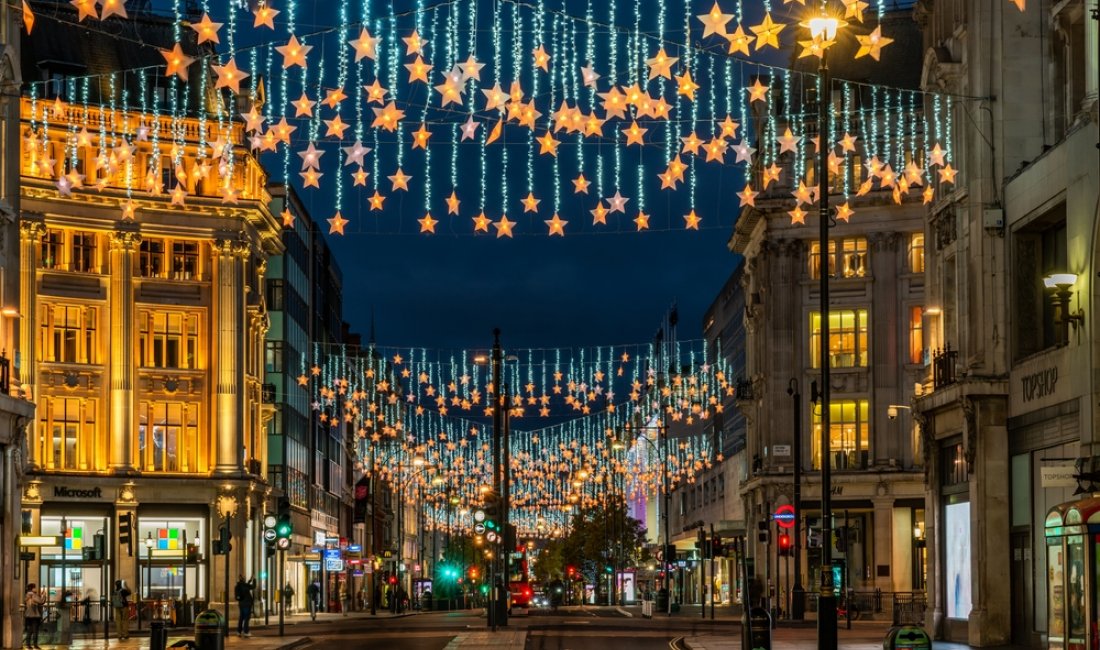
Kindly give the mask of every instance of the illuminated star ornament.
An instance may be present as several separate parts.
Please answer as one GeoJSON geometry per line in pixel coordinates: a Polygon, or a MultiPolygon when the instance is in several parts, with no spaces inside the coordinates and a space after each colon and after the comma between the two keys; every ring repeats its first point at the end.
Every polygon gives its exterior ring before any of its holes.
{"type": "Polygon", "coordinates": [[[435,233],[435,225],[439,222],[434,219],[430,213],[426,213],[424,217],[418,220],[421,226],[420,231],[422,233],[435,233]]]}
{"type": "Polygon", "coordinates": [[[860,47],[854,57],[858,58],[869,55],[876,61],[880,60],[881,48],[893,42],[893,39],[886,37],[881,34],[881,25],[878,25],[869,35],[855,35],[860,47]]]}
{"type": "MultiPolygon", "coordinates": [[[[166,76],[176,75],[183,81],[188,81],[188,68],[193,63],[194,59],[184,54],[180,44],[176,43],[172,50],[161,50],[161,53],[165,60],[166,64],[166,76]]],[[[216,71],[218,66],[214,66],[216,71]]]]}
{"type": "Polygon", "coordinates": [[[348,221],[342,217],[343,216],[338,210],[333,217],[328,219],[327,220],[330,225],[330,229],[329,234],[334,234],[345,235],[344,228],[348,221]]]}
{"type": "Polygon", "coordinates": [[[555,213],[551,220],[546,220],[545,222],[549,229],[549,235],[552,236],[556,235],[564,237],[564,227],[568,222],[561,219],[559,215],[555,213]]]}
{"type": "Polygon", "coordinates": [[[227,88],[236,93],[240,94],[240,84],[244,79],[248,78],[251,74],[241,71],[236,65],[235,60],[231,57],[226,65],[213,65],[212,67],[218,78],[215,85],[215,89],[227,88]]]}
{"type": "Polygon", "coordinates": [[[735,17],[730,14],[724,14],[716,1],[709,13],[696,16],[704,25],[703,39],[710,35],[727,36],[726,25],[735,17]]]}

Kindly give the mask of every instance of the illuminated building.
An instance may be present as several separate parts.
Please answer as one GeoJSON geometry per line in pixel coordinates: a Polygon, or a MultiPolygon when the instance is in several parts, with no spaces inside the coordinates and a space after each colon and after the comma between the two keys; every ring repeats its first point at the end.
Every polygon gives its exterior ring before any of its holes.
{"type": "MultiPolygon", "coordinates": [[[[50,80],[20,102],[21,129],[20,310],[21,385],[25,395],[37,404],[37,414],[27,431],[29,474],[22,501],[35,534],[65,536],[65,545],[39,549],[28,579],[48,588],[51,600],[67,590],[97,599],[114,579],[124,579],[136,594],[224,602],[226,562],[212,548],[227,510],[232,532],[229,574],[259,575],[260,521],[268,491],[266,422],[272,410],[262,399],[264,338],[270,321],[262,290],[268,257],[281,253],[280,225],[270,212],[265,173],[245,147],[242,124],[222,119],[182,119],[174,130],[171,116],[142,123],[146,129],[114,144],[103,165],[97,136],[92,146],[82,146],[60,122],[139,125],[139,113],[95,108],[80,101],[74,76],[132,68],[123,51],[99,41],[110,37],[55,21],[39,21],[32,39],[23,39],[24,80],[50,80]],[[126,178],[134,173],[188,193],[180,206],[167,194],[127,188],[126,178]],[[83,187],[64,195],[56,181],[71,170],[84,175],[83,187]],[[106,561],[84,560],[98,533],[103,535],[106,561]],[[133,558],[120,540],[120,526],[132,515],[133,558]],[[184,567],[185,545],[198,544],[197,562],[184,567]],[[210,143],[228,141],[224,154],[212,159],[210,143]],[[67,59],[57,60],[58,43],[73,43],[67,59]],[[227,187],[237,192],[236,203],[222,200],[227,187]],[[45,110],[54,128],[43,128],[45,110]]],[[[235,113],[242,98],[217,95],[198,97],[197,89],[149,74],[144,80],[130,77],[87,91],[95,107],[128,96],[132,106],[147,100],[141,95],[178,92],[213,115],[235,113]]],[[[170,22],[144,14],[122,24],[147,42],[163,45],[171,40],[170,22]]]]}

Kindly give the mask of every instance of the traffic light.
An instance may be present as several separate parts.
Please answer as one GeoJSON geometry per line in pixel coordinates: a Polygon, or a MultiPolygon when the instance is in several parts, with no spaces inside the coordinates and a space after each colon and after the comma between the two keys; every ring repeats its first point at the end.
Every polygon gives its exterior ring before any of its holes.
{"type": "Polygon", "coordinates": [[[677,558],[677,550],[675,545],[665,545],[663,554],[664,562],[669,563],[675,562],[677,558]]]}
{"type": "Polygon", "coordinates": [[[476,566],[470,567],[469,572],[469,578],[472,580],[477,580],[479,576],[478,568],[476,566]]]}
{"type": "Polygon", "coordinates": [[[127,547],[129,556],[133,557],[133,513],[125,513],[119,516],[118,527],[119,545],[127,547]]]}
{"type": "Polygon", "coordinates": [[[219,528],[219,537],[214,542],[213,552],[217,555],[221,555],[228,554],[232,549],[231,541],[232,537],[229,526],[223,524],[219,528]]]}
{"type": "Polygon", "coordinates": [[[391,575],[388,581],[390,585],[396,585],[397,583],[397,579],[396,575],[391,575]]]}
{"type": "Polygon", "coordinates": [[[186,563],[198,563],[199,559],[199,549],[197,544],[188,544],[186,548],[186,563]]]}
{"type": "Polygon", "coordinates": [[[613,567],[610,565],[605,565],[605,573],[609,575],[613,573],[613,567]]]}
{"type": "Polygon", "coordinates": [[[289,499],[285,497],[280,497],[277,506],[277,513],[275,527],[276,537],[279,539],[289,539],[292,533],[291,512],[291,508],[289,499]]]}
{"type": "Polygon", "coordinates": [[[93,535],[93,544],[83,548],[83,559],[87,561],[102,561],[105,557],[105,538],[103,533],[97,533],[93,535]]]}
{"type": "Polygon", "coordinates": [[[714,534],[711,539],[712,558],[723,557],[725,555],[722,538],[716,534],[714,534]]]}
{"type": "Polygon", "coordinates": [[[835,530],[835,547],[838,552],[842,553],[846,553],[848,548],[848,527],[840,527],[835,530]]]}
{"type": "Polygon", "coordinates": [[[567,576],[569,579],[573,579],[576,574],[576,570],[574,566],[568,565],[566,568],[567,576]]]}
{"type": "Polygon", "coordinates": [[[501,510],[501,497],[499,493],[493,490],[489,490],[483,496],[483,510],[485,517],[485,525],[487,529],[499,529],[501,510]]]}
{"type": "Polygon", "coordinates": [[[787,533],[780,533],[778,537],[778,547],[780,556],[790,556],[792,553],[792,545],[791,536],[787,533]]]}

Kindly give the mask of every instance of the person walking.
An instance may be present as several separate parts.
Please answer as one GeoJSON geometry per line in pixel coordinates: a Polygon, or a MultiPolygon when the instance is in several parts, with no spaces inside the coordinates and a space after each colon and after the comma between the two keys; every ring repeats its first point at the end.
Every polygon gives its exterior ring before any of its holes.
{"type": "Polygon", "coordinates": [[[282,597],[283,598],[284,610],[286,613],[290,613],[293,608],[293,597],[295,592],[289,580],[284,587],[282,597]]]}
{"type": "Polygon", "coordinates": [[[38,644],[39,632],[42,623],[43,611],[43,598],[35,583],[27,584],[24,600],[24,639],[23,646],[27,648],[41,648],[38,644]]]}
{"type": "Polygon", "coordinates": [[[124,640],[129,639],[129,599],[131,592],[124,584],[123,580],[116,580],[112,597],[112,606],[114,613],[116,632],[117,639],[124,640]]]}
{"type": "Polygon", "coordinates": [[[235,597],[238,602],[239,607],[238,628],[237,632],[239,637],[250,637],[250,620],[254,603],[254,590],[256,586],[255,577],[248,581],[246,581],[243,575],[239,575],[238,581],[235,587],[235,597]]]}
{"type": "Polygon", "coordinates": [[[308,605],[310,614],[312,620],[316,620],[320,597],[320,584],[314,579],[307,588],[308,605]]]}

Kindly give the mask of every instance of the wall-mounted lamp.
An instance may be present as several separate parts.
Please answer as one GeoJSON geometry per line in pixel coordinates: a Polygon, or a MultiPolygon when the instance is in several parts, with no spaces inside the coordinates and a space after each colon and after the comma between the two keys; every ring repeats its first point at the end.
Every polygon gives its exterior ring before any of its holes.
{"type": "Polygon", "coordinates": [[[1077,281],[1077,275],[1070,273],[1055,273],[1044,277],[1044,284],[1047,289],[1053,291],[1055,308],[1057,308],[1055,323],[1061,325],[1064,329],[1064,333],[1068,334],[1068,325],[1073,324],[1075,331],[1084,320],[1084,309],[1079,309],[1075,312],[1071,311],[1070,303],[1073,295],[1071,288],[1077,281]]]}
{"type": "Polygon", "coordinates": [[[903,405],[896,405],[892,404],[887,406],[887,412],[888,418],[892,420],[897,418],[900,409],[911,410],[911,407],[903,405]]]}

